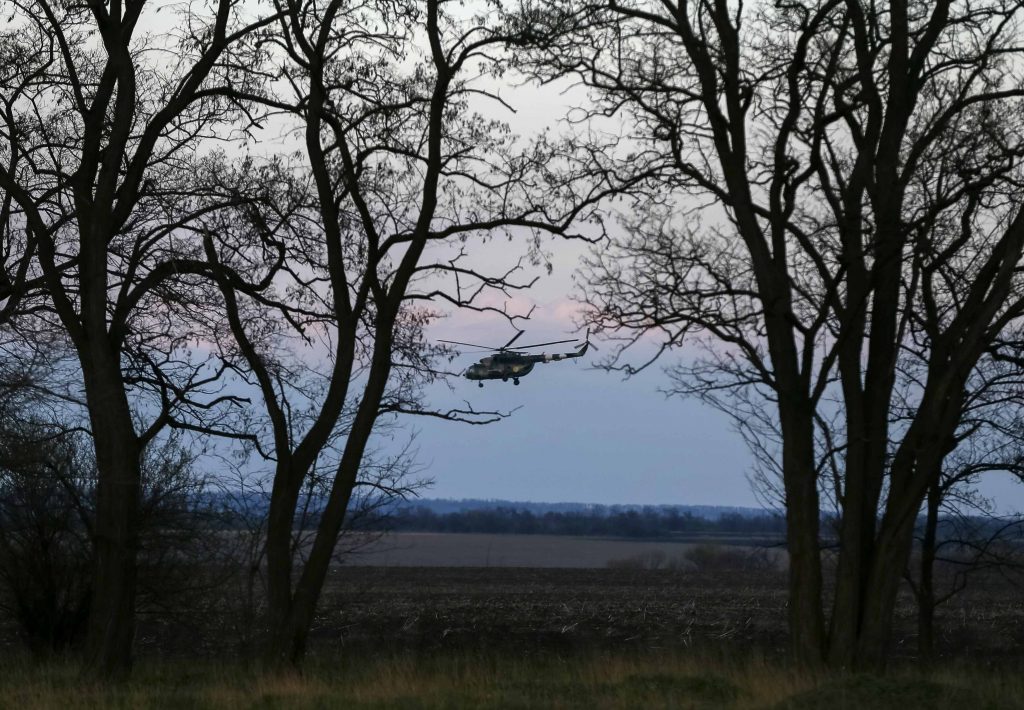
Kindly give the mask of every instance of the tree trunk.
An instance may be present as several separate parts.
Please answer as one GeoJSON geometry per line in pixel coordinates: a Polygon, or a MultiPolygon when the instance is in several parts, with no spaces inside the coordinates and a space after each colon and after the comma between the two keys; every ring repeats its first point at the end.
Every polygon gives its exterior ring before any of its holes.
{"type": "MultiPolygon", "coordinates": [[[[289,587],[286,595],[280,593],[270,596],[268,644],[263,658],[270,668],[298,668],[304,660],[309,633],[322,590],[345,518],[367,445],[376,423],[382,398],[390,375],[394,316],[386,317],[382,314],[377,325],[373,360],[358,411],[350,429],[327,503],[321,513],[316,535],[294,590],[289,587]]],[[[274,540],[269,539],[271,532],[268,527],[268,578],[291,580],[291,561],[290,546],[292,518],[288,517],[288,528],[284,529],[284,512],[273,532],[274,540]],[[280,550],[287,546],[287,574],[278,569],[269,569],[272,563],[270,556],[271,543],[279,553],[274,559],[274,566],[285,565],[285,558],[280,556],[280,550]]],[[[292,478],[295,487],[288,511],[293,511],[302,478],[292,478]]]]}
{"type": "Polygon", "coordinates": [[[884,669],[888,651],[896,602],[912,544],[913,522],[901,525],[892,535],[884,535],[878,546],[878,553],[875,557],[871,572],[871,584],[865,595],[862,629],[858,639],[854,667],[858,669],[875,671],[884,669]]]}
{"type": "Polygon", "coordinates": [[[297,482],[295,472],[289,467],[287,461],[279,461],[275,477],[268,514],[266,547],[267,561],[267,606],[266,629],[267,634],[264,661],[270,667],[280,666],[285,659],[282,655],[282,650],[287,643],[288,635],[286,630],[292,610],[292,580],[294,556],[292,547],[296,504],[301,486],[301,477],[297,482]]]}
{"type": "Polygon", "coordinates": [[[828,664],[832,667],[841,669],[851,667],[861,622],[861,606],[863,599],[866,573],[875,529],[874,510],[866,510],[865,480],[865,447],[862,442],[851,442],[846,459],[846,486],[842,493],[842,518],[839,530],[839,548],[828,642],[828,664]]]}
{"type": "Polygon", "coordinates": [[[376,412],[379,405],[379,396],[371,409],[364,406],[355,421],[326,506],[323,510],[315,539],[296,587],[289,618],[282,629],[284,636],[280,652],[291,665],[298,666],[304,660],[309,634],[322,590],[346,516],[366,446],[376,421],[376,412]]]}
{"type": "Polygon", "coordinates": [[[935,610],[934,575],[934,566],[936,555],[938,515],[941,493],[937,479],[929,489],[925,528],[921,548],[921,560],[917,599],[918,605],[918,648],[921,659],[930,662],[934,656],[934,614],[935,610]]]}
{"type": "Polygon", "coordinates": [[[98,477],[94,531],[96,555],[96,566],[86,645],[86,668],[90,674],[101,677],[114,677],[126,674],[131,668],[135,621],[139,507],[141,499],[140,451],[118,364],[110,358],[94,358],[84,370],[86,394],[93,433],[98,477]]]}
{"type": "Polygon", "coordinates": [[[788,620],[791,650],[795,662],[802,666],[813,668],[822,665],[824,645],[824,621],[822,605],[822,581],[819,536],[820,517],[816,470],[813,464],[812,426],[810,420],[793,414],[783,413],[783,424],[792,430],[792,435],[784,435],[783,461],[786,496],[787,539],[789,556],[789,587],[788,620]]]}
{"type": "Polygon", "coordinates": [[[895,461],[892,472],[893,485],[889,495],[886,513],[882,520],[870,571],[869,582],[865,591],[861,626],[854,662],[857,669],[880,670],[884,668],[890,640],[895,606],[913,545],[915,525],[925,491],[919,488],[918,481],[910,480],[914,464],[921,466],[926,464],[919,460],[906,462],[906,467],[895,461]]]}
{"type": "MultiPolygon", "coordinates": [[[[857,666],[857,650],[864,623],[864,606],[871,584],[871,571],[876,552],[877,521],[881,481],[884,477],[884,462],[867,447],[851,446],[851,455],[847,459],[847,484],[842,500],[842,521],[839,533],[839,555],[836,574],[833,611],[830,623],[828,662],[831,667],[841,669],[857,666]]],[[[884,440],[883,435],[876,432],[878,438],[884,440]]]]}
{"type": "Polygon", "coordinates": [[[286,579],[286,587],[268,595],[268,632],[264,654],[264,663],[273,670],[297,669],[305,658],[308,638],[323,585],[327,575],[357,477],[365,446],[373,427],[373,420],[360,428],[358,420],[349,435],[349,441],[327,504],[321,514],[317,532],[294,590],[291,589],[291,517],[287,531],[279,527],[273,531],[273,546],[279,553],[271,558],[271,533],[268,527],[268,578],[280,584],[286,579]],[[283,559],[279,550],[283,547],[287,552],[287,557],[283,559]]]}
{"type": "Polygon", "coordinates": [[[928,415],[914,422],[894,456],[890,469],[890,483],[885,512],[880,525],[866,589],[856,656],[857,666],[875,670],[884,667],[891,634],[893,617],[899,592],[913,547],[915,526],[923,504],[927,497],[929,506],[934,505],[930,498],[946,455],[955,448],[954,433],[962,411],[965,375],[949,367],[939,352],[929,366],[938,371],[936,381],[930,383],[918,409],[928,415]]]}

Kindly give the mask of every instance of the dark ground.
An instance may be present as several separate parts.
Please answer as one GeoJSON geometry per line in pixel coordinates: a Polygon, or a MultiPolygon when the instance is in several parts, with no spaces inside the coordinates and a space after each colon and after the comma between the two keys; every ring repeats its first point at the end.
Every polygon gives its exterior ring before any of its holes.
{"type": "Polygon", "coordinates": [[[688,647],[709,641],[757,642],[781,648],[785,599],[779,575],[750,572],[707,574],[666,570],[457,568],[351,568],[343,571],[327,597],[318,621],[317,636],[326,641],[358,643],[379,639],[405,646],[428,648],[463,645],[488,647],[507,645],[526,649],[538,645],[567,648],[629,645],[651,649],[688,647]]]}
{"type": "MultiPolygon", "coordinates": [[[[562,652],[607,650],[757,651],[770,658],[781,658],[785,642],[785,573],[778,570],[690,570],[364,567],[339,567],[329,581],[311,639],[311,651],[390,650],[419,653],[476,649],[523,654],[538,650],[562,652]]],[[[991,581],[976,584],[938,610],[939,656],[985,663],[1024,658],[1024,594],[991,581]]],[[[227,613],[203,614],[192,611],[179,616],[180,624],[165,616],[144,618],[140,625],[140,656],[218,655],[244,651],[244,621],[227,613]]],[[[898,613],[895,647],[896,658],[916,655],[916,611],[907,591],[898,613]]]]}

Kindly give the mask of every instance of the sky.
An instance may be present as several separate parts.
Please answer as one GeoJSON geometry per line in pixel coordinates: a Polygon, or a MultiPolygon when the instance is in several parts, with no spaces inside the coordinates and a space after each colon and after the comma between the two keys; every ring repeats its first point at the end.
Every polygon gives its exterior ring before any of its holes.
{"type": "MultiPolygon", "coordinates": [[[[751,460],[727,417],[697,402],[668,399],[656,390],[665,381],[656,367],[628,381],[591,366],[608,348],[578,360],[537,366],[518,386],[498,381],[487,382],[482,390],[466,379],[452,380],[452,389],[440,384],[428,393],[428,402],[440,408],[470,403],[475,409],[516,410],[509,418],[483,427],[414,417],[384,449],[400,450],[413,431],[421,473],[435,482],[423,494],[430,497],[500,499],[525,501],[659,504],[758,505],[745,477],[751,460]]],[[[580,243],[550,240],[543,246],[553,269],[549,276],[538,268],[526,276],[541,276],[535,287],[509,301],[509,308],[521,312],[537,307],[520,342],[543,342],[575,336],[572,274],[586,247],[580,243]]],[[[492,101],[483,100],[473,109],[508,122],[515,133],[527,139],[546,129],[555,134],[572,129],[564,120],[573,107],[587,103],[585,92],[566,83],[541,87],[521,84],[513,86],[483,78],[484,89],[499,92],[515,113],[492,101]]],[[[451,314],[431,328],[431,337],[501,345],[515,333],[500,316],[464,312],[451,314]]],[[[504,271],[524,250],[500,239],[480,258],[493,271],[504,271]]],[[[273,120],[259,138],[264,150],[297,147],[273,120]]],[[[147,15],[157,33],[165,30],[168,16],[147,15]]],[[[481,354],[461,356],[453,365],[461,369],[475,362],[481,354]]],[[[544,351],[560,353],[560,345],[544,351]]]]}
{"type": "MultiPolygon", "coordinates": [[[[516,386],[511,382],[487,381],[481,389],[476,382],[461,378],[428,392],[428,402],[438,409],[469,404],[476,410],[513,411],[509,417],[492,424],[477,426],[416,417],[408,424],[416,433],[417,460],[434,483],[423,495],[441,498],[472,498],[543,502],[759,506],[746,477],[752,460],[727,416],[694,400],[667,397],[659,391],[668,381],[657,365],[629,379],[594,366],[613,347],[595,339],[599,352],[592,350],[578,360],[540,364],[516,386]]],[[[551,239],[543,244],[552,266],[550,276],[541,269],[528,270],[524,277],[539,276],[535,286],[508,299],[490,299],[488,303],[520,314],[533,310],[530,320],[518,322],[525,331],[519,342],[526,344],[584,336],[575,326],[579,309],[573,275],[581,258],[591,247],[582,242],[551,239]]],[[[433,338],[500,346],[516,333],[501,315],[453,311],[427,331],[433,338]]],[[[505,241],[489,244],[478,257],[482,264],[503,264],[516,249],[505,241]]],[[[488,353],[465,350],[452,366],[460,371],[488,353]]],[[[533,353],[571,352],[572,343],[536,349],[533,353]]],[[[544,92],[536,92],[537,100],[523,102],[542,115],[544,92]]],[[[409,437],[409,430],[397,435],[397,445],[409,437]]],[[[547,91],[548,102],[560,100],[547,91]]]]}
{"type": "MultiPolygon", "coordinates": [[[[577,360],[539,365],[518,385],[489,380],[482,389],[467,379],[452,380],[452,390],[440,385],[429,393],[429,402],[439,408],[469,403],[477,410],[515,410],[511,416],[491,425],[474,426],[425,418],[416,419],[398,439],[416,431],[417,459],[433,485],[423,495],[441,498],[472,498],[543,502],[763,506],[747,479],[754,461],[728,416],[698,401],[666,397],[658,390],[668,382],[661,368],[673,362],[671,353],[660,363],[630,379],[594,368],[593,363],[610,350],[610,346],[577,360]]],[[[511,311],[524,312],[536,307],[520,343],[541,342],[581,336],[573,322],[579,307],[574,300],[573,274],[588,245],[548,239],[544,247],[553,268],[551,275],[542,275],[531,290],[517,293],[505,303],[511,311]]],[[[541,129],[567,130],[562,118],[587,99],[580,89],[563,86],[505,88],[501,95],[518,112],[501,116],[525,137],[541,129]]],[[[515,332],[500,316],[463,312],[444,318],[428,331],[434,337],[488,345],[503,345],[515,332]]],[[[1002,512],[1024,510],[1024,487],[1003,474],[989,475],[979,490],[1002,512]]],[[[506,264],[514,247],[500,241],[480,256],[481,263],[506,264]]],[[[453,364],[461,370],[487,353],[466,353],[453,364]]],[[[563,352],[563,346],[552,346],[543,352],[563,352]]]]}
{"type": "MultiPolygon", "coordinates": [[[[668,399],[658,392],[659,372],[648,372],[629,380],[589,367],[589,352],[582,365],[572,361],[537,366],[518,386],[491,380],[482,388],[465,379],[456,383],[456,396],[462,396],[477,409],[517,409],[509,418],[483,427],[437,421],[417,422],[419,459],[436,482],[428,495],[446,498],[486,498],[557,502],[736,505],[757,506],[745,476],[750,458],[725,416],[692,400],[668,399]]],[[[554,337],[560,333],[529,332],[531,336],[554,337]]]]}
{"type": "MultiPolygon", "coordinates": [[[[415,430],[417,459],[433,485],[422,495],[440,498],[472,498],[543,502],[706,505],[763,507],[747,480],[753,460],[728,416],[696,400],[665,396],[658,390],[668,381],[658,365],[627,380],[593,366],[609,346],[576,360],[537,365],[518,385],[488,380],[483,388],[466,379],[452,380],[452,390],[439,386],[429,393],[433,405],[458,406],[468,401],[476,410],[515,410],[510,417],[482,427],[418,417],[396,436],[403,442],[415,430]]],[[[540,302],[531,323],[525,324],[524,342],[543,342],[576,335],[567,313],[573,304],[559,301],[540,302]]],[[[514,334],[502,319],[475,318],[467,326],[455,316],[433,328],[436,336],[498,345],[514,334]]],[[[979,489],[1003,513],[1024,510],[1024,487],[1002,474],[990,474],[979,489]]],[[[557,269],[544,288],[572,288],[567,276],[557,269]]],[[[464,368],[486,353],[463,354],[454,364],[464,368]]],[[[563,346],[552,346],[544,352],[562,352],[563,346]]]]}
{"type": "MultiPolygon", "coordinates": [[[[475,498],[546,502],[724,505],[759,506],[746,478],[752,460],[727,417],[698,402],[667,398],[657,390],[667,382],[657,367],[625,381],[621,375],[596,369],[592,363],[608,352],[608,347],[575,360],[539,365],[518,385],[489,380],[483,388],[465,378],[453,382],[454,392],[440,386],[430,394],[431,403],[458,406],[465,400],[478,410],[515,410],[510,417],[483,427],[426,419],[416,420],[418,459],[435,483],[426,495],[444,498],[475,498]]],[[[536,306],[520,342],[543,342],[579,336],[573,321],[579,307],[571,298],[574,293],[573,272],[588,247],[578,242],[548,240],[543,247],[552,265],[551,275],[541,275],[535,287],[508,300],[508,309],[523,313],[536,306]]],[[[586,98],[581,91],[563,84],[549,87],[521,86],[501,92],[517,114],[501,116],[524,137],[544,128],[556,133],[567,128],[560,119],[586,98]]],[[[515,333],[501,317],[455,312],[432,328],[434,337],[491,345],[505,343],[515,333]]],[[[465,354],[454,363],[461,370],[486,353],[465,354]]],[[[546,347],[543,352],[568,352],[572,345],[546,347]]],[[[496,248],[494,260],[504,250],[496,248]]]]}
{"type": "MultiPolygon", "coordinates": [[[[759,506],[747,478],[753,460],[727,416],[697,401],[666,397],[657,390],[667,382],[658,365],[629,380],[591,367],[608,349],[576,360],[540,365],[517,386],[490,380],[482,389],[474,382],[459,378],[428,392],[428,401],[440,408],[470,403],[476,410],[515,410],[512,416],[490,425],[474,426],[425,418],[414,419],[386,448],[400,448],[413,431],[422,474],[435,482],[424,494],[432,497],[501,499],[521,501],[759,506]]],[[[537,306],[521,342],[541,342],[579,335],[575,328],[572,274],[586,248],[577,242],[548,241],[545,248],[554,270],[529,291],[517,294],[508,305],[520,313],[537,306]]],[[[507,120],[515,133],[527,137],[545,129],[557,133],[573,129],[563,121],[573,107],[586,104],[586,93],[565,83],[543,87],[489,84],[484,88],[498,92],[515,111],[513,115],[493,102],[477,107],[482,113],[507,120]]],[[[452,314],[429,329],[432,337],[490,344],[504,344],[515,332],[498,316],[465,312],[452,314]]],[[[996,475],[982,490],[1003,510],[1024,509],[1024,487],[996,475]]],[[[498,242],[481,258],[501,271],[518,247],[498,242]]],[[[464,355],[454,364],[461,369],[473,363],[482,354],[464,355]]],[[[277,143],[269,128],[262,137],[268,146],[277,143]]],[[[169,20],[152,16],[157,30],[169,20]]],[[[558,353],[562,345],[545,350],[558,353]]]]}
{"type": "MultiPolygon", "coordinates": [[[[509,417],[492,424],[477,426],[417,417],[395,435],[399,446],[415,431],[416,459],[433,483],[422,495],[439,498],[471,498],[542,502],[748,506],[763,507],[747,479],[754,461],[729,417],[697,400],[665,396],[660,390],[669,382],[662,368],[676,361],[673,353],[629,380],[594,366],[612,346],[597,339],[598,353],[592,350],[580,359],[538,365],[515,387],[511,382],[487,381],[484,387],[462,377],[428,392],[428,401],[438,409],[469,404],[476,410],[513,411],[509,417]]],[[[554,272],[541,278],[531,290],[510,300],[509,307],[522,312],[536,306],[531,319],[521,324],[524,344],[582,336],[573,323],[579,306],[571,297],[575,294],[572,273],[585,248],[578,243],[552,243],[554,272]]],[[[515,333],[501,316],[472,313],[454,313],[436,323],[429,332],[433,337],[500,346],[515,333]]],[[[1003,514],[1024,510],[1024,486],[1004,474],[987,474],[978,490],[1003,514]]],[[[487,353],[465,352],[452,365],[461,370],[487,353]]],[[[544,352],[570,352],[572,344],[537,349],[544,352]]]]}

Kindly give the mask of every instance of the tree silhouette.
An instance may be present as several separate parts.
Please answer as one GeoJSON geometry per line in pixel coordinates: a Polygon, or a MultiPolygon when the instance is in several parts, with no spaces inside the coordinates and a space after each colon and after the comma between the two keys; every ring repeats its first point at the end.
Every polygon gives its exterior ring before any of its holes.
{"type": "Polygon", "coordinates": [[[637,164],[651,176],[644,191],[633,188],[612,248],[594,252],[581,279],[584,300],[594,307],[589,324],[621,335],[625,348],[654,333],[662,341],[655,357],[685,342],[705,345],[706,354],[676,367],[679,392],[702,396],[729,411],[768,413],[754,422],[778,433],[779,449],[760,452],[781,472],[790,550],[790,633],[795,657],[808,664],[879,666],[884,662],[897,590],[912,546],[915,523],[934,471],[955,437],[969,378],[979,360],[1022,315],[1022,290],[1017,268],[1024,243],[1019,182],[1021,87],[1016,60],[1020,6],[1014,2],[860,3],[853,0],[755,7],[707,0],[693,3],[616,2],[577,9],[552,2],[543,17],[562,37],[543,46],[536,71],[546,77],[574,75],[591,89],[590,121],[600,127],[617,118],[629,127],[631,139],[610,149],[590,144],[584,149],[617,175],[634,175],[637,164]],[[830,471],[841,512],[836,595],[826,615],[819,547],[822,478],[830,471]],[[897,364],[907,351],[922,365],[912,399],[897,403],[897,364]],[[894,408],[907,405],[911,414],[897,417],[894,408]]]}

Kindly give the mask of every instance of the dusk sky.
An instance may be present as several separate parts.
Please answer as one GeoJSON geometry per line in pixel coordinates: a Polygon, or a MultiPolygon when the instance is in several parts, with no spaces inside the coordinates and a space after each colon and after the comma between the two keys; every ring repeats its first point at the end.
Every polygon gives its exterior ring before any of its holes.
{"type": "MultiPolygon", "coordinates": [[[[422,418],[407,421],[407,427],[395,435],[396,443],[403,443],[414,429],[422,476],[433,479],[434,485],[422,494],[429,497],[497,499],[540,502],[762,506],[747,480],[753,459],[728,416],[694,399],[668,398],[659,390],[668,383],[662,369],[682,356],[672,352],[642,373],[625,381],[621,374],[598,370],[593,364],[609,353],[613,345],[594,340],[600,351],[592,351],[579,360],[539,365],[518,385],[489,380],[482,389],[467,379],[452,379],[452,390],[440,385],[430,393],[430,403],[440,409],[469,403],[477,410],[515,410],[510,418],[482,427],[422,418]]],[[[573,298],[577,291],[573,276],[580,258],[590,247],[582,243],[549,240],[544,247],[554,268],[550,275],[542,275],[532,289],[485,301],[491,306],[505,305],[510,312],[523,313],[535,306],[531,320],[521,322],[523,344],[584,336],[575,330],[574,321],[581,307],[573,298]]],[[[515,333],[500,315],[460,311],[438,321],[429,332],[435,337],[488,345],[501,345],[515,333]]],[[[1002,512],[1024,510],[1024,487],[1003,474],[989,474],[979,489],[1002,512]]],[[[517,245],[499,240],[487,246],[481,263],[506,264],[517,245]]],[[[460,371],[488,353],[466,350],[452,365],[460,371]]],[[[569,352],[572,344],[539,349],[544,352],[569,352]]],[[[629,362],[638,363],[642,358],[638,352],[629,362]]]]}
{"type": "MultiPolygon", "coordinates": [[[[519,387],[498,381],[486,383],[483,389],[464,379],[456,384],[457,392],[479,409],[520,408],[510,418],[492,425],[475,427],[433,421],[418,423],[420,458],[437,484],[427,495],[441,497],[501,498],[514,500],[616,503],[758,505],[745,478],[750,459],[739,436],[733,432],[726,417],[694,401],[667,399],[656,390],[662,376],[656,370],[625,382],[619,376],[591,369],[589,352],[581,365],[572,362],[538,365],[519,387]]],[[[546,339],[559,333],[532,333],[546,339]]]]}
{"type": "MultiPolygon", "coordinates": [[[[417,431],[416,446],[423,476],[434,479],[434,485],[422,494],[429,497],[498,499],[543,502],[557,502],[761,506],[747,479],[753,459],[728,416],[694,399],[668,398],[658,390],[668,384],[662,368],[679,360],[680,353],[667,353],[662,361],[630,379],[594,368],[594,363],[609,353],[612,345],[595,340],[600,352],[591,351],[579,360],[538,365],[519,385],[489,380],[482,389],[467,379],[452,379],[452,390],[440,385],[430,393],[430,403],[437,408],[457,407],[468,401],[476,410],[516,410],[509,418],[491,425],[473,426],[424,418],[408,421],[406,429],[396,434],[396,444],[406,441],[411,430],[417,431]]],[[[486,302],[521,314],[536,306],[530,321],[521,322],[523,343],[543,342],[584,335],[575,331],[574,320],[581,306],[571,298],[577,291],[572,277],[579,259],[590,247],[579,242],[549,241],[545,247],[553,265],[552,275],[542,276],[530,291],[516,292],[511,299],[493,298],[486,302]]],[[[515,332],[500,315],[460,311],[438,321],[429,332],[434,337],[488,345],[503,345],[515,332]]],[[[1024,509],[1024,487],[1002,474],[989,474],[980,490],[1003,512],[1024,509]]],[[[495,241],[488,246],[483,261],[501,265],[515,252],[515,242],[495,241]]],[[[465,351],[452,365],[460,371],[487,353],[465,351]]],[[[572,345],[541,348],[545,352],[568,352],[572,345]]]]}
{"type": "MultiPolygon", "coordinates": [[[[622,375],[594,369],[593,362],[608,354],[611,346],[595,341],[602,350],[575,361],[538,365],[518,386],[491,380],[482,389],[467,379],[452,380],[454,391],[438,386],[429,399],[437,409],[469,402],[476,410],[516,410],[510,418],[488,426],[473,426],[424,418],[413,420],[397,440],[417,430],[418,460],[435,485],[423,494],[430,497],[499,499],[544,502],[624,503],[761,506],[747,479],[753,459],[727,416],[698,401],[667,397],[658,390],[668,382],[661,369],[677,360],[672,353],[643,373],[624,382],[622,375]]],[[[577,290],[572,277],[588,245],[548,239],[544,247],[554,271],[542,276],[529,291],[515,293],[511,299],[493,298],[486,302],[521,314],[536,306],[531,320],[520,324],[526,331],[520,342],[543,342],[578,336],[573,321],[581,306],[572,299],[577,290]]],[[[514,117],[503,111],[496,113],[524,137],[546,129],[555,134],[568,129],[564,117],[587,99],[580,89],[562,86],[504,88],[502,95],[517,111],[514,117]]],[[[515,331],[498,315],[461,311],[441,320],[429,331],[433,337],[490,345],[504,344],[515,331]]],[[[979,489],[1003,512],[1024,509],[1024,487],[1002,474],[990,474],[979,489]]],[[[501,272],[522,253],[523,246],[499,238],[473,257],[479,263],[501,272]]],[[[487,353],[465,353],[453,365],[462,370],[487,353]]],[[[544,352],[568,352],[554,345],[544,352]]]]}
{"type": "MultiPolygon", "coordinates": [[[[435,485],[423,493],[426,497],[499,499],[544,502],[628,503],[760,506],[746,478],[753,459],[727,416],[693,399],[667,398],[658,390],[667,380],[658,365],[624,382],[621,375],[594,369],[593,362],[609,352],[607,345],[598,353],[589,353],[579,360],[539,365],[518,386],[491,380],[482,388],[467,379],[453,380],[454,392],[439,386],[430,400],[437,406],[457,406],[465,399],[477,409],[518,409],[510,418],[484,427],[422,419],[410,423],[419,432],[416,443],[424,476],[434,478],[435,485]]],[[[453,316],[434,328],[437,337],[500,345],[513,333],[499,317],[453,316]]],[[[525,324],[524,342],[542,342],[573,336],[569,300],[538,301],[538,309],[532,322],[525,324]]],[[[991,475],[981,490],[1003,511],[1024,509],[1024,487],[1002,474],[991,475]]],[[[537,291],[546,294],[560,287],[571,293],[570,275],[557,269],[537,291]]],[[[486,353],[463,354],[455,363],[461,369],[486,353]]],[[[562,353],[560,345],[542,350],[562,353]]]]}

